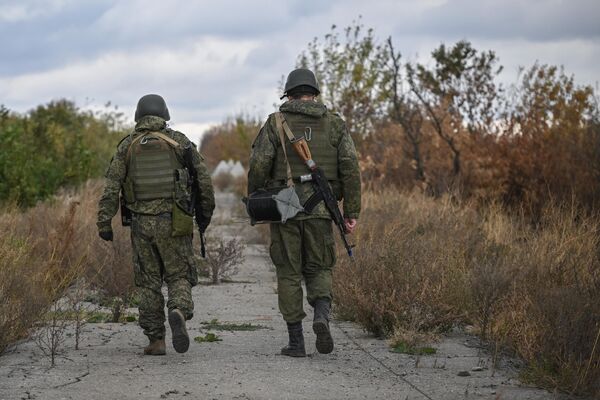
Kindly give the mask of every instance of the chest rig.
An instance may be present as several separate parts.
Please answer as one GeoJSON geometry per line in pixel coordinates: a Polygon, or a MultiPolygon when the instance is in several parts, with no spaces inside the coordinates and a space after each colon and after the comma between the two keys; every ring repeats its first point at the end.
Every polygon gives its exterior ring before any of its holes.
{"type": "Polygon", "coordinates": [[[183,165],[177,156],[176,151],[180,146],[178,142],[161,132],[147,132],[135,137],[132,141],[128,150],[128,180],[130,180],[134,201],[142,200],[143,201],[159,199],[174,199],[176,176],[176,171],[182,169],[183,165]]]}
{"type": "MultiPolygon", "coordinates": [[[[296,138],[304,136],[312,154],[314,160],[321,168],[329,181],[334,181],[338,180],[338,166],[337,162],[338,154],[337,148],[331,143],[329,118],[326,117],[318,118],[292,113],[283,113],[285,120],[296,138]]],[[[293,178],[298,179],[307,173],[306,166],[293,150],[292,143],[287,139],[285,143],[287,155],[293,178]]],[[[273,174],[273,178],[277,180],[285,180],[287,176],[287,167],[284,152],[282,146],[278,146],[276,153],[273,174]]]]}

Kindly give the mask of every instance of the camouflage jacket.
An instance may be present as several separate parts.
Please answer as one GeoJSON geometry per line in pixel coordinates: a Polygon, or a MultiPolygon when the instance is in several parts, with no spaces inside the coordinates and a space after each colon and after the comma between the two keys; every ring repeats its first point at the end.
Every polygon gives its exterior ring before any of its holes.
{"type": "MultiPolygon", "coordinates": [[[[343,200],[344,216],[348,218],[358,218],[361,207],[361,184],[357,153],[352,139],[346,128],[345,123],[338,115],[327,110],[326,106],[320,103],[310,101],[290,100],[281,105],[280,110],[281,112],[302,114],[313,117],[329,118],[330,133],[332,143],[337,145],[338,154],[337,158],[339,181],[333,183],[334,192],[338,192],[343,200]]],[[[271,114],[261,129],[252,146],[248,176],[248,194],[260,188],[278,186],[286,182],[273,182],[273,166],[277,149],[281,144],[276,125],[274,114],[271,114]]],[[[301,213],[297,215],[295,219],[326,218],[331,218],[323,202],[320,202],[311,214],[301,213]]],[[[296,183],[295,187],[302,204],[315,192],[311,182],[296,183]]],[[[287,154],[289,157],[296,156],[287,154]]]]}
{"type": "MultiPolygon", "coordinates": [[[[119,144],[106,173],[106,184],[99,202],[97,225],[100,231],[110,231],[112,219],[119,209],[119,195],[127,174],[127,152],[133,136],[128,134],[119,144]]],[[[193,144],[183,133],[166,128],[166,122],[161,118],[153,116],[144,116],[136,125],[134,134],[139,132],[150,131],[161,131],[179,143],[183,149],[192,144],[193,164],[197,174],[197,178],[200,190],[198,202],[202,208],[203,215],[207,218],[211,217],[215,206],[214,195],[210,175],[202,157],[193,144]]],[[[170,198],[145,201],[137,201],[127,206],[134,213],[154,215],[172,211],[173,202],[170,198]]]]}

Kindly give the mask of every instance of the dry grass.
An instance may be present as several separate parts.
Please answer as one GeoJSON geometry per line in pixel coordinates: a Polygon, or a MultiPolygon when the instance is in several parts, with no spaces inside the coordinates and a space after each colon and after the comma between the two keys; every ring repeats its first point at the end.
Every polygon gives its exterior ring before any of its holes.
{"type": "Polygon", "coordinates": [[[473,324],[482,336],[517,352],[528,364],[526,378],[548,387],[579,393],[600,394],[600,345],[597,341],[600,330],[600,298],[599,221],[570,208],[552,207],[545,209],[540,225],[532,226],[520,217],[507,215],[497,206],[477,211],[444,198],[436,200],[417,194],[411,195],[388,191],[366,194],[360,229],[354,239],[357,243],[356,262],[352,263],[341,254],[334,282],[338,313],[361,324],[376,335],[396,336],[407,342],[407,332],[419,336],[445,331],[454,325],[473,324]]]}
{"type": "Polygon", "coordinates": [[[0,351],[14,341],[27,336],[30,329],[50,307],[79,277],[84,277],[91,286],[100,289],[108,296],[128,297],[133,285],[130,248],[127,231],[114,221],[115,243],[106,243],[98,238],[95,224],[97,203],[102,187],[101,182],[90,182],[74,193],[64,193],[51,200],[24,211],[8,206],[0,214],[0,310],[0,351]]]}

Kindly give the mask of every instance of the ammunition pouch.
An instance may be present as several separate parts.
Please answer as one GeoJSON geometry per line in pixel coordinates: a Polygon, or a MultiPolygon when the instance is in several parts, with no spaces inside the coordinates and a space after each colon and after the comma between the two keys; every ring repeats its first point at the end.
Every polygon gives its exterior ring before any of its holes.
{"type": "Polygon", "coordinates": [[[172,230],[171,235],[174,237],[192,235],[193,231],[193,215],[189,213],[186,209],[182,208],[180,204],[176,201],[173,202],[172,217],[172,230]]]}
{"type": "Polygon", "coordinates": [[[172,237],[192,235],[193,231],[193,208],[190,204],[191,200],[190,185],[190,178],[187,169],[175,169],[175,188],[173,201],[172,218],[172,237]]]}
{"type": "Polygon", "coordinates": [[[133,181],[128,175],[122,185],[122,193],[124,200],[126,204],[131,204],[135,202],[136,200],[134,192],[134,188],[133,181]]]}

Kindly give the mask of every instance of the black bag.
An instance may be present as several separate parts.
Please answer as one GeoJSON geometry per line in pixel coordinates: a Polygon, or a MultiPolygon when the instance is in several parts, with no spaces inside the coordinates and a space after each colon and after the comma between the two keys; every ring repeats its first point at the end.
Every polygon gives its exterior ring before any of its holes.
{"type": "Polygon", "coordinates": [[[281,215],[278,210],[276,202],[272,197],[276,195],[285,187],[275,187],[277,188],[259,189],[241,200],[246,204],[246,209],[251,221],[251,225],[255,225],[256,223],[271,222],[281,222],[281,215]]]}

